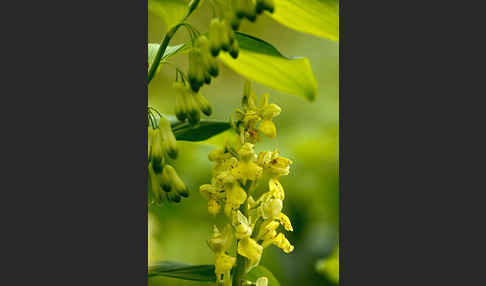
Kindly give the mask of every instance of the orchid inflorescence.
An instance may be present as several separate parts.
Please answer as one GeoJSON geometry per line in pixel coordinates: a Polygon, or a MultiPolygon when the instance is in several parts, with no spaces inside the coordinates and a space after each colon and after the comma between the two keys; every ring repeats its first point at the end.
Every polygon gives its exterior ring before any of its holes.
{"type": "Polygon", "coordinates": [[[226,143],[223,149],[212,150],[209,154],[209,160],[216,163],[212,168],[212,176],[211,183],[200,186],[200,192],[208,201],[208,212],[213,215],[217,215],[222,210],[228,221],[224,227],[213,226],[213,233],[208,245],[215,254],[215,269],[218,285],[231,285],[231,274],[234,279],[240,279],[233,285],[255,285],[262,286],[267,285],[269,279],[262,277],[255,282],[244,280],[244,275],[259,264],[264,249],[270,245],[274,245],[280,248],[286,253],[290,253],[294,248],[287,239],[284,234],[278,231],[279,225],[288,231],[293,231],[289,218],[282,212],[285,195],[284,190],[279,180],[280,176],[288,175],[291,161],[281,156],[278,151],[264,151],[257,154],[254,149],[255,144],[260,141],[259,131],[266,136],[272,138],[276,136],[276,128],[272,119],[280,114],[281,109],[277,105],[268,103],[268,95],[264,94],[256,105],[256,96],[252,89],[251,82],[247,82],[245,86],[241,109],[236,109],[232,125],[239,136],[237,141],[232,143],[226,143]],[[255,193],[257,184],[268,177],[268,189],[259,196],[255,193]],[[233,248],[236,241],[236,255],[232,256],[230,252],[233,248]]]}

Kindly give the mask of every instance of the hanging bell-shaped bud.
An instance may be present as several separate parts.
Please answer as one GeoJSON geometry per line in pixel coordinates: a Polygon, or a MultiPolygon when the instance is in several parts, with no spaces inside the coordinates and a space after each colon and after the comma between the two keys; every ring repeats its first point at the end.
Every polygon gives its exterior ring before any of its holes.
{"type": "Polygon", "coordinates": [[[153,134],[153,128],[150,126],[148,126],[148,135],[147,139],[148,152],[147,150],[148,161],[150,164],[151,158],[152,140],[153,134]]]}
{"type": "Polygon", "coordinates": [[[234,59],[236,59],[238,57],[239,53],[239,45],[237,40],[234,40],[229,50],[230,56],[234,59]]]}
{"type": "Polygon", "coordinates": [[[162,172],[164,161],[164,156],[162,142],[162,138],[160,133],[160,129],[155,129],[153,135],[153,141],[151,154],[152,158],[151,162],[153,169],[157,174],[161,172],[162,172]]]}
{"type": "Polygon", "coordinates": [[[198,48],[193,48],[189,53],[189,62],[188,77],[190,86],[193,91],[197,92],[203,84],[205,80],[205,72],[204,65],[200,49],[198,48]]]}
{"type": "Polygon", "coordinates": [[[195,93],[194,96],[194,98],[198,105],[200,110],[207,116],[210,116],[212,113],[212,108],[211,106],[205,97],[199,93],[195,93]]]}
{"type": "Polygon", "coordinates": [[[179,195],[172,191],[172,192],[167,193],[167,196],[169,200],[173,202],[178,203],[181,201],[181,197],[179,195]]]}
{"type": "Polygon", "coordinates": [[[236,31],[238,30],[241,23],[241,18],[239,18],[234,14],[233,14],[230,19],[230,25],[233,30],[236,31]]]}
{"type": "Polygon", "coordinates": [[[175,82],[174,81],[173,86],[176,90],[175,114],[178,120],[182,122],[186,120],[187,109],[187,105],[185,102],[185,94],[187,91],[187,87],[181,82],[175,82]]]}
{"type": "Polygon", "coordinates": [[[209,29],[210,50],[212,55],[215,57],[218,56],[221,49],[222,37],[220,25],[220,20],[217,18],[213,18],[211,21],[209,29]]]}
{"type": "Polygon", "coordinates": [[[149,177],[148,175],[149,182],[149,186],[153,196],[153,199],[158,203],[162,202],[163,197],[159,183],[158,177],[154,172],[152,164],[148,164],[148,171],[149,177]]]}
{"type": "Polygon", "coordinates": [[[255,5],[252,0],[236,0],[235,14],[240,19],[245,17],[253,23],[256,19],[256,12],[255,5]]]}
{"type": "Polygon", "coordinates": [[[233,31],[226,20],[222,20],[220,23],[221,35],[221,46],[222,50],[227,51],[229,51],[230,47],[234,40],[234,33],[233,31]]]}
{"type": "Polygon", "coordinates": [[[187,103],[188,107],[187,118],[190,124],[193,125],[197,125],[200,121],[200,111],[196,101],[192,95],[191,93],[186,93],[185,99],[187,103]]]}
{"type": "Polygon", "coordinates": [[[206,68],[210,75],[215,77],[219,74],[219,70],[217,60],[210,53],[210,42],[206,36],[203,35],[198,38],[198,44],[200,48],[203,59],[204,64],[206,68]]]}
{"type": "Polygon", "coordinates": [[[159,177],[159,183],[161,188],[166,192],[170,192],[172,188],[170,177],[170,172],[169,168],[166,167],[169,165],[165,165],[163,170],[160,176],[159,177]]]}
{"type": "Polygon", "coordinates": [[[173,167],[167,164],[164,168],[164,170],[167,169],[167,171],[171,184],[172,188],[172,192],[174,192],[183,197],[188,197],[189,193],[187,188],[183,181],[181,180],[176,171],[173,167]]]}
{"type": "Polygon", "coordinates": [[[273,13],[275,9],[275,4],[274,0],[261,0],[261,1],[263,4],[263,9],[271,13],[273,13]]]}
{"type": "Polygon", "coordinates": [[[167,153],[172,159],[176,159],[178,155],[178,150],[175,136],[173,132],[172,133],[172,128],[170,122],[166,118],[162,116],[159,120],[159,127],[164,143],[164,147],[167,153]]]}

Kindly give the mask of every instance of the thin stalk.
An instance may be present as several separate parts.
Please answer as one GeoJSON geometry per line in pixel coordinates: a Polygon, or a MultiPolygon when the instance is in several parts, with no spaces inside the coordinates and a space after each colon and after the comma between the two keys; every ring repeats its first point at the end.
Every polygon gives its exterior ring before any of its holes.
{"type": "MultiPolygon", "coordinates": [[[[237,259],[235,269],[235,273],[233,277],[233,286],[242,286],[243,284],[243,279],[245,278],[247,270],[247,264],[248,260],[246,257],[242,256],[237,253],[237,259]]],[[[240,210],[245,217],[249,216],[248,215],[248,205],[247,200],[240,206],[240,210]]]]}
{"type": "MultiPolygon", "coordinates": [[[[153,78],[168,45],[170,41],[180,26],[184,25],[188,25],[185,23],[180,23],[175,26],[171,28],[162,41],[162,42],[158,50],[155,58],[149,71],[148,72],[148,83],[150,83],[153,78]]],[[[188,13],[185,17],[182,22],[184,22],[188,17],[196,8],[200,1],[201,0],[195,0],[191,2],[188,13]]]]}

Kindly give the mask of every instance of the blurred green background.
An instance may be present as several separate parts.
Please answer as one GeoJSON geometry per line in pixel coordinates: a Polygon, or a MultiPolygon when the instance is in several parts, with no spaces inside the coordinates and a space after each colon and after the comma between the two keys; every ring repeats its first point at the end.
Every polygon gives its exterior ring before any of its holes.
{"type": "MultiPolygon", "coordinates": [[[[266,248],[261,263],[275,274],[282,286],[301,285],[336,285],[333,280],[317,272],[315,267],[318,260],[329,256],[337,245],[339,220],[339,188],[338,181],[339,161],[339,97],[338,43],[290,30],[263,14],[254,24],[244,20],[239,31],[260,38],[270,43],[286,56],[303,56],[309,58],[318,86],[318,93],[315,102],[309,102],[299,97],[282,93],[255,83],[254,88],[258,95],[268,91],[271,101],[282,107],[282,114],[275,119],[277,127],[277,138],[264,140],[255,147],[257,151],[278,149],[283,156],[290,158],[293,162],[290,175],[280,178],[286,192],[283,210],[291,219],[295,232],[284,233],[296,248],[291,254],[285,254],[274,246],[266,248]]],[[[207,211],[207,202],[199,193],[199,186],[210,182],[212,165],[207,158],[208,151],[218,147],[207,143],[178,142],[181,156],[173,164],[181,177],[189,187],[191,196],[178,204],[149,207],[149,265],[156,261],[167,260],[178,261],[190,264],[213,264],[213,254],[205,243],[210,238],[212,225],[221,218],[211,217],[207,211]]],[[[227,120],[235,108],[239,106],[245,79],[221,64],[220,74],[210,85],[202,87],[202,93],[214,107],[211,119],[227,120]]],[[[171,84],[175,79],[175,69],[169,65],[164,65],[149,86],[149,105],[164,113],[173,114],[175,94],[171,84]]],[[[205,1],[204,5],[187,20],[202,32],[207,32],[212,13],[209,3],[205,1]]],[[[163,21],[149,12],[148,19],[148,43],[160,43],[166,31],[163,21]]],[[[168,278],[149,279],[149,285],[198,285],[207,283],[186,281],[168,278]]],[[[187,55],[182,54],[171,58],[170,62],[187,72],[187,55]]],[[[180,29],[170,44],[174,45],[187,41],[188,35],[184,29],[180,29]]]]}

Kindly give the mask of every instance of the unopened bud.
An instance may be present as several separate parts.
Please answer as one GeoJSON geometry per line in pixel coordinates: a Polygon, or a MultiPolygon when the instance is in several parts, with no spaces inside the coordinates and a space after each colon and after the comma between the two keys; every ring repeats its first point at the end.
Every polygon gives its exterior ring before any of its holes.
{"type": "Polygon", "coordinates": [[[239,53],[239,44],[237,40],[234,40],[229,50],[230,56],[234,59],[236,59],[238,57],[239,53]]]}
{"type": "Polygon", "coordinates": [[[276,136],[276,127],[273,121],[271,120],[266,119],[261,121],[258,127],[261,132],[266,136],[270,138],[275,138],[276,136]]]}
{"type": "Polygon", "coordinates": [[[173,201],[171,202],[179,203],[181,201],[181,197],[177,194],[175,192],[171,192],[167,194],[169,200],[173,201]]]}
{"type": "Polygon", "coordinates": [[[186,94],[187,112],[187,116],[188,120],[191,125],[197,125],[200,121],[200,111],[195,100],[191,94],[186,94]]]}
{"type": "Polygon", "coordinates": [[[202,57],[201,52],[199,48],[193,48],[189,53],[189,61],[188,78],[190,86],[193,91],[198,92],[205,80],[205,74],[204,63],[202,57]]]}
{"type": "Polygon", "coordinates": [[[185,102],[185,94],[187,91],[187,87],[181,82],[175,82],[174,81],[173,86],[176,90],[175,114],[178,120],[182,122],[186,121],[187,113],[187,106],[185,102]]]}
{"type": "Polygon", "coordinates": [[[160,187],[166,192],[170,192],[172,188],[169,168],[166,167],[170,165],[166,165],[164,168],[160,177],[160,187]]]}
{"type": "Polygon", "coordinates": [[[205,97],[199,93],[195,93],[194,96],[194,98],[199,108],[205,115],[210,116],[212,113],[212,108],[211,106],[205,97]]]}
{"type": "Polygon", "coordinates": [[[159,128],[165,144],[164,145],[166,149],[167,154],[173,159],[176,159],[178,155],[178,150],[175,136],[172,130],[170,122],[166,118],[162,116],[159,120],[159,128]]]}
{"type": "Polygon", "coordinates": [[[174,191],[179,195],[183,197],[188,197],[189,195],[188,190],[186,186],[182,180],[178,176],[176,171],[172,166],[167,164],[163,170],[167,169],[168,175],[169,178],[171,183],[172,189],[172,191],[174,191]]]}
{"type": "Polygon", "coordinates": [[[218,56],[221,49],[222,40],[222,36],[220,26],[220,22],[218,18],[213,18],[211,21],[209,31],[210,49],[211,53],[214,57],[218,56]]]}
{"type": "Polygon", "coordinates": [[[162,144],[162,139],[160,133],[160,129],[155,129],[153,135],[153,141],[151,154],[152,158],[151,163],[153,167],[153,169],[157,174],[161,172],[163,167],[164,161],[164,156],[162,144]]]}

